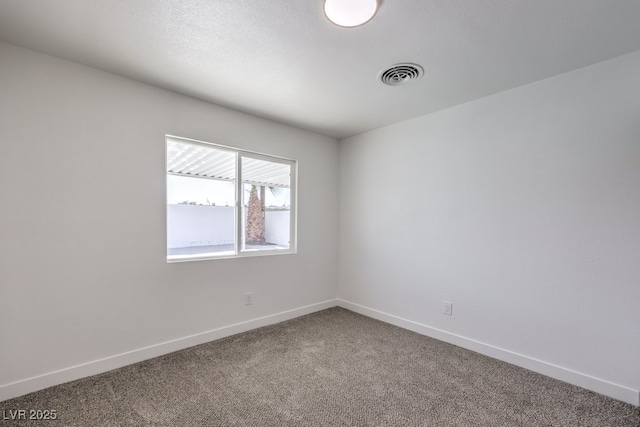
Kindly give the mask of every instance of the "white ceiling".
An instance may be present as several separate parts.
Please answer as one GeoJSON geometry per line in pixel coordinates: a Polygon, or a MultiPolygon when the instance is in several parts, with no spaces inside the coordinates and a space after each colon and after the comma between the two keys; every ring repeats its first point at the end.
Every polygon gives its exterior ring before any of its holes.
{"type": "Polygon", "coordinates": [[[334,26],[323,17],[322,0],[0,0],[0,40],[65,58],[225,106],[335,137],[341,138],[442,109],[640,49],[640,0],[383,0],[375,18],[364,26],[350,29],[334,26]],[[386,87],[375,79],[379,71],[401,61],[421,64],[426,71],[423,79],[401,87],[386,87]]]}

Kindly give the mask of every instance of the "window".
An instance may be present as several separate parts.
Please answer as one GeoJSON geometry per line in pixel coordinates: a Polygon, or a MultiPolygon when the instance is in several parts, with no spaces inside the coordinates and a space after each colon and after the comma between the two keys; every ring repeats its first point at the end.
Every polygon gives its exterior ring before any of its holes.
{"type": "Polygon", "coordinates": [[[258,255],[296,253],[295,240],[296,165],[295,161],[167,135],[166,142],[167,199],[167,261],[177,261],[258,255]]]}

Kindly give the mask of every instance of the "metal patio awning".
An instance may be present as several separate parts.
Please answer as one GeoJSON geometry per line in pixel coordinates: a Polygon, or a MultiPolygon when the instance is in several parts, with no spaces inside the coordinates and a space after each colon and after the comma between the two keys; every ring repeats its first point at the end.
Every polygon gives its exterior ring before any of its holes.
{"type": "MultiPolygon", "coordinates": [[[[202,144],[181,141],[176,139],[167,138],[167,173],[180,176],[230,181],[236,180],[236,152],[202,144]]],[[[291,165],[284,163],[280,163],[242,156],[242,181],[246,183],[271,187],[290,187],[290,181],[291,165]]]]}

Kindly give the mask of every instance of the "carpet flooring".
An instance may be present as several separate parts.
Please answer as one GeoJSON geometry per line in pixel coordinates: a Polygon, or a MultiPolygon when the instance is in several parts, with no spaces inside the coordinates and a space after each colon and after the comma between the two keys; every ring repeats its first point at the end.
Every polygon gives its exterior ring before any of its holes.
{"type": "Polygon", "coordinates": [[[494,359],[338,308],[333,308],[313,314],[166,355],[95,376],[53,387],[0,403],[0,414],[18,410],[55,410],[57,419],[52,421],[0,420],[2,426],[324,426],[551,426],[640,427],[640,413],[638,408],[494,359]]]}

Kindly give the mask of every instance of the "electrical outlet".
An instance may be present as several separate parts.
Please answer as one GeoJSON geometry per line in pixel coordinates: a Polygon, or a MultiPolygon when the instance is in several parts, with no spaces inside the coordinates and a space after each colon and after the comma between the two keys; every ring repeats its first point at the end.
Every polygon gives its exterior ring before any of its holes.
{"type": "Polygon", "coordinates": [[[244,294],[244,301],[245,305],[249,305],[253,304],[253,293],[249,292],[244,294]]]}
{"type": "Polygon", "coordinates": [[[446,315],[452,316],[452,302],[444,301],[443,312],[446,315]]]}

